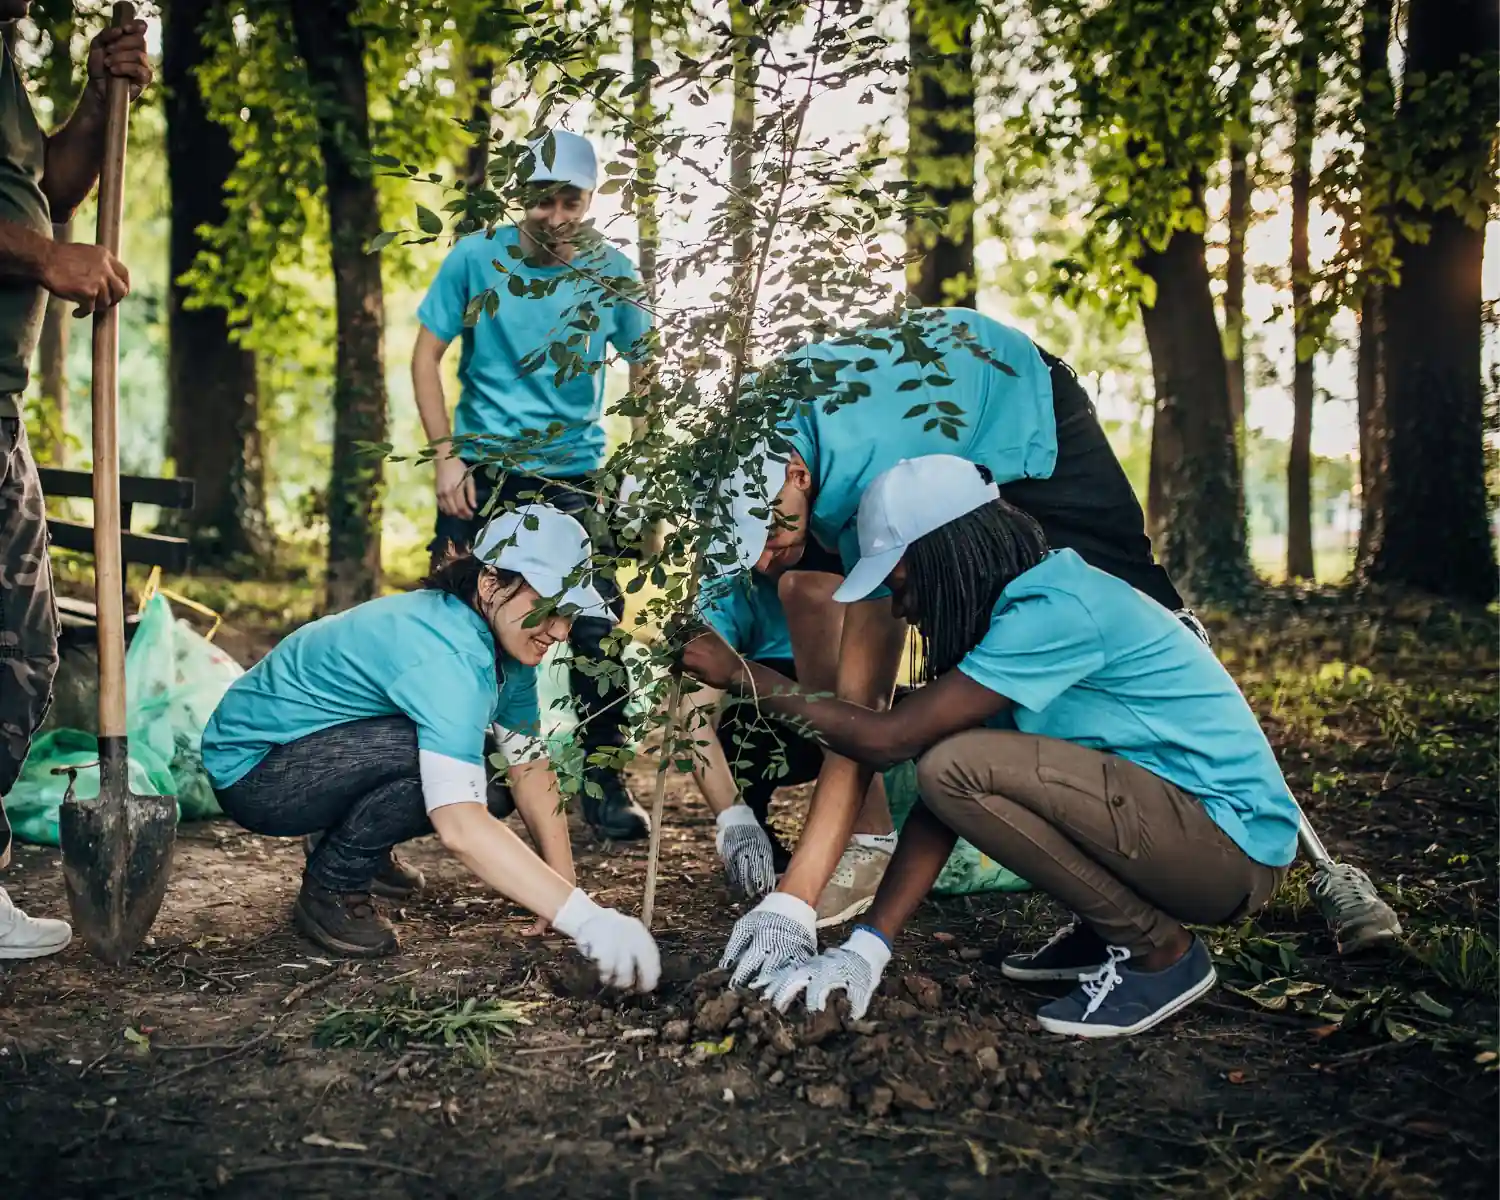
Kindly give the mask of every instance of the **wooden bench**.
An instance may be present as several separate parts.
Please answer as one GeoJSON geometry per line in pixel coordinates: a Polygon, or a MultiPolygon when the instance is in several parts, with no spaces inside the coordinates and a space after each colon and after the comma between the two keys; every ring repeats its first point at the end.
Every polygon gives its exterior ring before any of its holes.
{"type": "MultiPolygon", "coordinates": [[[[120,482],[123,563],[160,567],[164,572],[181,574],[189,563],[189,544],[186,539],[160,534],[130,532],[134,505],[145,504],[176,510],[191,510],[195,499],[195,483],[190,479],[121,475],[120,482]]],[[[91,642],[95,637],[97,614],[92,601],[59,597],[60,638],[74,643],[91,642]]],[[[38,470],[44,494],[49,497],[92,499],[94,478],[90,472],[43,467],[38,470]]],[[[90,524],[48,517],[48,530],[53,547],[92,555],[94,548],[94,530],[90,524]]],[[[132,633],[137,619],[133,614],[127,617],[127,640],[132,633]]]]}

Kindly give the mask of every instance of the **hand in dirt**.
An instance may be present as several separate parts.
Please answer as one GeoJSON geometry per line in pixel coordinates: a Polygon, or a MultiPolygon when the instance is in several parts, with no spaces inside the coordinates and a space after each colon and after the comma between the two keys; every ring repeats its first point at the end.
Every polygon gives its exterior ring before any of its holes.
{"type": "Polygon", "coordinates": [[[811,1012],[822,1012],[834,992],[843,991],[848,999],[851,1019],[861,1020],[867,1011],[882,973],[890,958],[890,948],[881,937],[869,929],[857,928],[844,946],[833,948],[800,965],[786,969],[773,978],[764,990],[778,1011],[785,1013],[799,994],[803,994],[805,1008],[811,1012]]]}
{"type": "Polygon", "coordinates": [[[702,683],[723,690],[733,689],[742,682],[745,670],[744,660],[718,633],[710,629],[705,629],[684,645],[679,656],[681,671],[702,683]]]}
{"type": "Polygon", "coordinates": [[[744,804],[735,804],[716,817],[716,848],[724,865],[731,887],[751,899],[759,899],[774,888],[776,880],[773,849],[769,836],[751,809],[744,804]]]}
{"type": "Polygon", "coordinates": [[[89,243],[53,242],[42,265],[40,281],[45,289],[62,299],[76,303],[75,316],[86,316],[119,303],[130,291],[129,272],[122,262],[104,247],[89,243]]]}
{"type": "Polygon", "coordinates": [[[90,90],[97,99],[104,100],[107,81],[111,76],[126,78],[130,83],[130,100],[136,100],[153,79],[146,41],[147,24],[139,19],[118,28],[106,28],[93,39],[88,52],[87,69],[90,90]]]}
{"type": "Polygon", "coordinates": [[[544,918],[539,917],[520,931],[520,936],[524,938],[537,938],[545,936],[552,931],[552,925],[544,918]]]}
{"type": "Polygon", "coordinates": [[[735,924],[719,967],[732,970],[730,987],[764,987],[777,972],[802,964],[817,954],[816,913],[812,906],[793,896],[779,892],[773,892],[735,924]]]}
{"type": "Polygon", "coordinates": [[[580,889],[575,888],[552,921],[558,931],[573,939],[580,952],[596,964],[603,985],[644,992],[654,991],[660,977],[660,954],[653,937],[640,920],[613,909],[598,906],[580,889]]]}
{"type": "Polygon", "coordinates": [[[477,493],[474,477],[467,464],[452,455],[435,459],[436,483],[435,489],[439,512],[467,520],[474,517],[477,506],[477,493]]]}

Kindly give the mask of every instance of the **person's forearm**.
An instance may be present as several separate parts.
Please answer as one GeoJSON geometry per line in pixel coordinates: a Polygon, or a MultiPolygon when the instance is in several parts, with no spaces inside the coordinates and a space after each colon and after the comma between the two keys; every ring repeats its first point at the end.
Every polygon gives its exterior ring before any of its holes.
{"type": "Polygon", "coordinates": [[[493,817],[481,805],[464,803],[446,806],[433,811],[432,820],[445,847],[478,877],[503,895],[551,923],[574,889],[574,884],[550,867],[511,830],[493,817]]]}
{"type": "Polygon", "coordinates": [[[0,218],[0,278],[41,283],[46,258],[52,247],[51,239],[17,223],[0,218]]]}
{"type": "Polygon", "coordinates": [[[722,694],[716,690],[704,688],[687,697],[687,702],[691,707],[688,718],[696,746],[693,777],[715,817],[738,802],[739,790],[716,733],[713,713],[722,694]]]}
{"type": "Polygon", "coordinates": [[[747,683],[739,690],[756,697],[761,711],[813,731],[820,742],[840,757],[873,770],[882,770],[918,756],[924,748],[911,744],[909,732],[890,709],[877,710],[832,697],[810,695],[789,679],[757,663],[746,663],[747,683]]]}
{"type": "Polygon", "coordinates": [[[93,189],[99,177],[104,153],[105,119],[106,106],[93,88],[86,86],[72,115],[63,126],[47,138],[43,175],[39,186],[49,201],[53,222],[64,224],[93,189]]]}
{"type": "Polygon", "coordinates": [[[576,879],[566,814],[560,805],[560,797],[550,762],[536,762],[513,768],[509,771],[509,781],[516,808],[544,862],[571,884],[576,879]]]}
{"type": "MultiPolygon", "coordinates": [[[[629,363],[629,390],[636,397],[643,395],[650,385],[651,373],[649,366],[644,363],[629,363]]],[[[640,441],[645,437],[649,429],[649,416],[642,414],[630,416],[632,441],[640,441]]]]}
{"type": "MultiPolygon", "coordinates": [[[[441,359],[418,354],[412,360],[412,374],[414,397],[425,435],[432,444],[451,438],[452,431],[441,373],[441,359]]],[[[438,451],[445,458],[451,452],[451,443],[445,443],[438,451]]]]}
{"type": "Polygon", "coordinates": [[[929,892],[948,859],[957,840],[956,833],[939,822],[919,800],[911,811],[902,829],[897,849],[885,873],[865,922],[893,943],[911,915],[929,892]]]}

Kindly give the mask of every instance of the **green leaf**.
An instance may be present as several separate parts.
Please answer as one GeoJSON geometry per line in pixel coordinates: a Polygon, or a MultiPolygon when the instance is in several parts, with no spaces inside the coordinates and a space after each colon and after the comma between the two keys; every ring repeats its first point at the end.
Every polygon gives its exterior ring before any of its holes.
{"type": "Polygon", "coordinates": [[[964,415],[964,411],[962,407],[954,402],[946,401],[938,401],[937,406],[939,412],[953,416],[960,416],[964,415]]]}
{"type": "Polygon", "coordinates": [[[1451,1019],[1454,1010],[1432,998],[1425,991],[1416,991],[1411,994],[1410,999],[1419,1007],[1431,1015],[1443,1020],[1451,1019]]]}
{"type": "Polygon", "coordinates": [[[898,392],[905,392],[919,389],[922,385],[921,381],[916,379],[905,379],[897,387],[898,392]]]}
{"type": "Polygon", "coordinates": [[[366,248],[366,253],[372,254],[380,252],[400,235],[398,231],[382,231],[371,239],[366,248]]]}
{"type": "Polygon", "coordinates": [[[418,226],[425,234],[438,235],[442,233],[444,228],[442,220],[438,215],[422,205],[415,205],[418,226]]]}
{"type": "Polygon", "coordinates": [[[913,406],[907,410],[902,419],[910,419],[922,415],[930,409],[931,404],[922,404],[913,406]]]}

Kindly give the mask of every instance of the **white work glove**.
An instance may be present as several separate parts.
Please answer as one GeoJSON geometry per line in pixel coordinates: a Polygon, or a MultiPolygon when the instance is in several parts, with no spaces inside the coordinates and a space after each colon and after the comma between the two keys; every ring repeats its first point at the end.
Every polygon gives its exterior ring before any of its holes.
{"type": "Polygon", "coordinates": [[[860,925],[843,946],[830,949],[806,962],[779,972],[767,985],[764,993],[779,1011],[785,1013],[799,993],[804,993],[804,1005],[809,1012],[822,1012],[833,992],[843,991],[848,999],[852,1019],[859,1020],[865,1015],[883,971],[891,958],[891,949],[884,939],[872,929],[860,925]]]}
{"type": "Polygon", "coordinates": [[[776,884],[772,845],[769,836],[749,806],[735,803],[716,817],[716,848],[725,868],[731,886],[752,899],[757,899],[771,891],[776,884]]]}
{"type": "Polygon", "coordinates": [[[735,924],[720,963],[720,968],[733,968],[730,987],[764,986],[775,972],[800,964],[816,955],[816,913],[813,907],[789,894],[773,892],[735,924]]]}
{"type": "Polygon", "coordinates": [[[602,983],[607,985],[646,992],[654,990],[660,978],[660,958],[657,946],[651,934],[639,920],[613,909],[598,906],[580,889],[575,889],[550,923],[555,929],[574,940],[580,952],[597,965],[602,983]]]}

